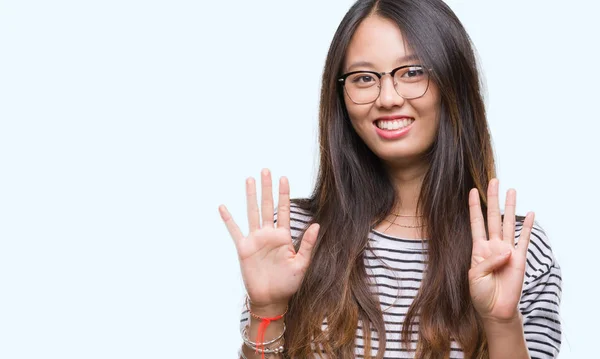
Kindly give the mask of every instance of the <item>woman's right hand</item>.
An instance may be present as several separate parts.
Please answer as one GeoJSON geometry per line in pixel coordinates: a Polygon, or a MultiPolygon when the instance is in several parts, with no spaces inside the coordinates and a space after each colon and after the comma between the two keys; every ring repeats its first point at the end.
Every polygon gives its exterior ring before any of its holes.
{"type": "Polygon", "coordinates": [[[301,245],[297,253],[294,248],[290,230],[290,198],[289,183],[285,177],[281,178],[279,184],[278,218],[276,227],[273,219],[274,210],[271,175],[269,169],[263,169],[261,175],[262,195],[261,210],[259,214],[255,181],[251,176],[246,182],[247,207],[249,226],[249,234],[245,237],[224,205],[219,206],[219,212],[234,242],[238,255],[243,280],[249,297],[253,307],[285,307],[291,297],[299,288],[311,258],[311,253],[316,241],[319,229],[319,225],[315,223],[308,228],[302,238],[301,245]]]}

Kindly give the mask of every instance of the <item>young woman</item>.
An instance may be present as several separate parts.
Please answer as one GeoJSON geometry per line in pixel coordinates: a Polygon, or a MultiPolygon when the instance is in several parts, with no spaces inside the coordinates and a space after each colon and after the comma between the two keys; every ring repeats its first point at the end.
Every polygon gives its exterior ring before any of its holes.
{"type": "Polygon", "coordinates": [[[512,188],[506,196],[503,216],[500,211],[498,185],[478,72],[470,39],[454,13],[440,0],[359,0],[348,11],[333,38],[323,73],[320,109],[320,168],[311,198],[290,200],[288,179],[281,177],[276,218],[269,170],[261,171],[262,197],[259,211],[255,181],[250,177],[246,183],[250,233],[244,237],[224,205],[219,211],[235,243],[248,298],[241,322],[243,342],[240,357],[343,358],[555,358],[562,342],[559,309],[561,290],[560,269],[553,256],[547,237],[530,212],[524,217],[515,215],[516,193],[512,188]]]}

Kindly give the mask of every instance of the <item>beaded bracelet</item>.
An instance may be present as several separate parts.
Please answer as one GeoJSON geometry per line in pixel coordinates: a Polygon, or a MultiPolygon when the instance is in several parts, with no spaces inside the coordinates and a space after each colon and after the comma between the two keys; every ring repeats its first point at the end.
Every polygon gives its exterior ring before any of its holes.
{"type": "Polygon", "coordinates": [[[264,355],[267,354],[278,354],[282,353],[286,350],[285,349],[283,345],[278,346],[280,347],[262,349],[257,347],[249,346],[251,349],[255,351],[255,353],[264,355]]]}
{"type": "MultiPolygon", "coordinates": [[[[276,355],[284,352],[285,350],[284,346],[282,345],[279,346],[274,348],[261,349],[255,346],[249,345],[249,343],[244,342],[244,344],[248,346],[251,350],[254,350],[256,354],[260,354],[264,357],[265,357],[265,353],[268,357],[272,354],[276,355]]],[[[239,355],[244,359],[248,359],[240,348],[239,353],[239,355]]],[[[282,343],[283,345],[283,341],[282,339],[282,343]]]]}

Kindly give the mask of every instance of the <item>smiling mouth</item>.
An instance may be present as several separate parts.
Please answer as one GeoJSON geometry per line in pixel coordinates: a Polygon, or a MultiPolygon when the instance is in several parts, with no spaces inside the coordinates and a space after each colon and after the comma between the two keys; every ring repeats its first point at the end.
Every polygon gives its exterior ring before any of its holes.
{"type": "Polygon", "coordinates": [[[393,131],[401,130],[402,129],[408,127],[415,121],[413,118],[408,119],[404,118],[406,119],[388,120],[376,120],[374,123],[378,128],[382,130],[393,131]]]}

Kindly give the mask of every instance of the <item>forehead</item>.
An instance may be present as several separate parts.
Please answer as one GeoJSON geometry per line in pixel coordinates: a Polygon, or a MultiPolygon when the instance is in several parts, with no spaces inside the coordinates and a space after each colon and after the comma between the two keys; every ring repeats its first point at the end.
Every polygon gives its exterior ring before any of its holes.
{"type": "Polygon", "coordinates": [[[374,68],[381,71],[385,71],[400,64],[402,58],[413,53],[406,42],[400,29],[393,21],[377,16],[369,16],[360,23],[356,31],[353,35],[347,49],[344,61],[344,70],[348,70],[353,63],[362,62],[367,62],[372,64],[374,68]]]}

